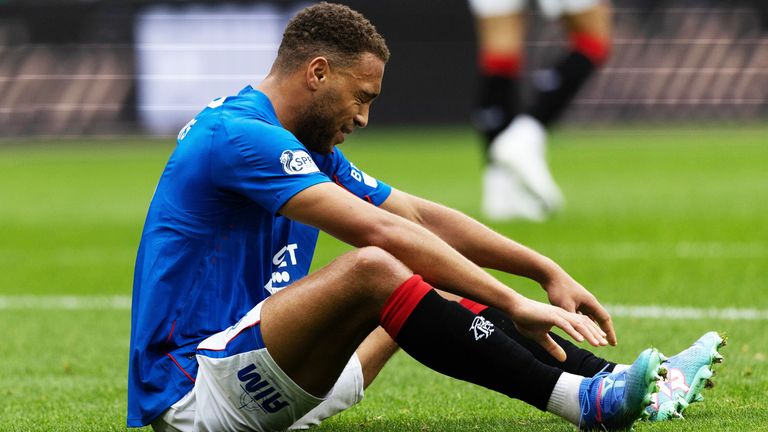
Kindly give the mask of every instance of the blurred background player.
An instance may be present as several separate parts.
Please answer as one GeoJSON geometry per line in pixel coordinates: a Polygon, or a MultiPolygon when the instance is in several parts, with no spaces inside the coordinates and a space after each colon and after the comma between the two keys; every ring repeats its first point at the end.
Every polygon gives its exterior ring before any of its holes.
{"type": "Polygon", "coordinates": [[[537,0],[541,10],[547,18],[559,18],[569,39],[569,48],[551,68],[532,73],[534,96],[530,104],[521,103],[521,71],[523,67],[526,26],[524,11],[528,0],[469,0],[470,8],[475,18],[478,47],[479,78],[477,106],[472,120],[482,134],[485,148],[486,164],[483,181],[483,211],[486,217],[496,220],[525,219],[540,221],[563,206],[563,197],[549,170],[546,159],[546,131],[558,118],[593,72],[604,63],[610,52],[611,12],[607,0],[537,0]]]}

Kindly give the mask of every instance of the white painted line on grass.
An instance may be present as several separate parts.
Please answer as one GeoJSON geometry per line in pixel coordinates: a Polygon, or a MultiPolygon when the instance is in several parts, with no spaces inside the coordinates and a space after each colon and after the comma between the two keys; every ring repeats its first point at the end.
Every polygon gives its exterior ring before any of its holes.
{"type": "MultiPolygon", "coordinates": [[[[709,319],[730,320],[764,321],[768,320],[768,310],[744,308],[710,308],[676,307],[653,305],[639,305],[607,304],[606,307],[613,317],[654,318],[689,320],[709,319]]],[[[131,310],[131,297],[118,295],[112,296],[52,296],[12,295],[10,296],[0,296],[0,310],[131,310]]]]}
{"type": "Polygon", "coordinates": [[[551,249],[553,255],[573,255],[612,260],[653,259],[665,258],[686,259],[760,259],[768,257],[768,245],[758,242],[737,242],[733,243],[717,242],[691,242],[683,241],[674,243],[632,242],[591,243],[587,244],[575,243],[571,244],[565,243],[554,245],[551,249]]]}
{"type": "Polygon", "coordinates": [[[119,295],[111,296],[43,296],[20,295],[16,296],[0,296],[0,310],[17,310],[21,309],[44,310],[129,310],[131,307],[131,297],[119,295]]]}
{"type": "Polygon", "coordinates": [[[684,320],[706,319],[729,320],[747,320],[752,321],[761,320],[768,320],[768,310],[735,308],[704,308],[682,307],[675,307],[652,305],[633,305],[609,304],[605,306],[613,317],[652,318],[677,319],[684,320]]]}

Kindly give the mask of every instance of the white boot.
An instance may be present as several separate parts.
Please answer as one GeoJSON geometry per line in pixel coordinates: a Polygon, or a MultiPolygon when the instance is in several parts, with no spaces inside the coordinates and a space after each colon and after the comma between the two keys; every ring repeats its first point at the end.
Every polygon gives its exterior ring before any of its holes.
{"type": "Polygon", "coordinates": [[[513,175],[506,169],[496,164],[491,164],[486,167],[483,179],[483,198],[482,207],[484,215],[490,220],[501,221],[520,219],[540,222],[546,219],[547,214],[540,200],[535,197],[525,188],[517,177],[513,175]]]}
{"type": "Polygon", "coordinates": [[[512,123],[495,138],[491,145],[490,151],[491,157],[494,162],[508,171],[510,175],[517,177],[523,186],[536,198],[540,200],[545,212],[549,213],[557,211],[563,206],[563,196],[551,175],[546,160],[546,132],[542,125],[535,119],[527,115],[518,115],[512,123]]]}

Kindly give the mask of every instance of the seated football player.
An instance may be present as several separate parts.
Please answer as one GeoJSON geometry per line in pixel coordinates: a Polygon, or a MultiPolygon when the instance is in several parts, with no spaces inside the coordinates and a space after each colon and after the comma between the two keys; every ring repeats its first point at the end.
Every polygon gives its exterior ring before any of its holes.
{"type": "Polygon", "coordinates": [[[182,129],[150,204],[138,252],[134,280],[128,392],[128,427],[151,425],[157,431],[281,430],[307,426],[359,401],[365,388],[398,346],[429,368],[516,398],[586,428],[626,428],[644,414],[662,372],[664,357],[655,349],[644,350],[631,365],[620,367],[597,360],[588,358],[549,332],[555,326],[577,341],[598,347],[617,343],[610,316],[597,299],[553,261],[498,234],[461,213],[395,189],[354,166],[337,147],[355,129],[367,126],[371,104],[380,92],[389,51],[382,37],[365,17],[343,5],[321,3],[302,10],[288,23],[272,70],[257,88],[246,86],[239,94],[214,100],[182,129]],[[525,298],[481,269],[482,265],[537,280],[547,292],[551,305],[525,298]],[[356,247],[312,274],[308,272],[320,229],[356,247]]]}

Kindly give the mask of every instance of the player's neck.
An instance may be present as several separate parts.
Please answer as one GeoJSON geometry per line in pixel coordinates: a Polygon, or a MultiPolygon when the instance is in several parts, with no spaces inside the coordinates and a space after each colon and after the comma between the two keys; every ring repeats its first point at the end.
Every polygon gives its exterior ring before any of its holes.
{"type": "Polygon", "coordinates": [[[303,107],[306,102],[302,91],[291,84],[296,81],[284,77],[280,77],[270,73],[256,88],[268,97],[282,126],[293,133],[296,133],[293,129],[296,123],[295,118],[296,113],[303,111],[303,107]]]}

